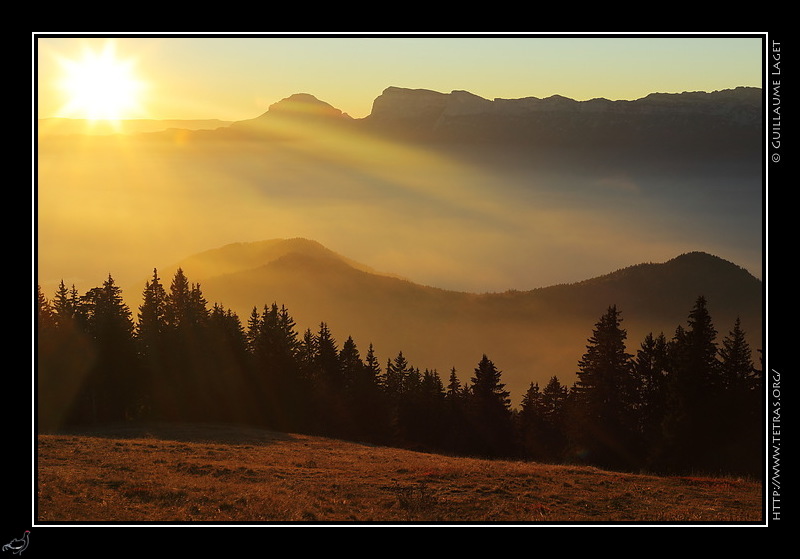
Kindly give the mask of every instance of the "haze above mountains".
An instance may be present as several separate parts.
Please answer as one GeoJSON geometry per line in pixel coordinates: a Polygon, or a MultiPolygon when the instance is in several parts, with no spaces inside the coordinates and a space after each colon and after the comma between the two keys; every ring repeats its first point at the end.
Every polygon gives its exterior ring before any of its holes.
{"type": "Polygon", "coordinates": [[[115,135],[77,121],[40,120],[37,150],[37,275],[45,294],[52,294],[60,280],[85,292],[112,275],[136,313],[144,284],[156,267],[167,286],[179,262],[209,300],[235,310],[244,322],[254,306],[285,304],[302,329],[328,322],[340,342],[352,334],[363,353],[372,342],[383,361],[404,350],[413,365],[447,374],[453,365],[465,381],[484,352],[496,361],[516,399],[533,379],[545,383],[553,373],[569,382],[595,322],[611,303],[620,306],[633,352],[647,332],[671,334],[684,321],[698,294],[706,296],[721,337],[740,314],[754,349],[761,347],[762,249],[763,211],[762,90],[750,88],[676,94],[653,94],[635,101],[574,101],[563,97],[487,100],[463,91],[445,93],[389,87],[376,99],[370,116],[356,120],[309,93],[290,95],[253,119],[230,123],[218,121],[125,122],[115,135]]]}
{"type": "Polygon", "coordinates": [[[531,381],[543,387],[554,374],[565,384],[574,382],[577,365],[599,316],[613,303],[622,312],[623,326],[628,331],[628,351],[634,354],[646,335],[664,333],[669,340],[679,325],[684,326],[698,295],[705,295],[721,341],[739,317],[752,349],[762,349],[763,283],[739,266],[701,251],[680,255],[663,263],[639,264],[584,281],[524,291],[475,294],[429,287],[382,274],[333,252],[315,241],[298,238],[233,244],[197,254],[159,272],[167,285],[179,266],[193,283],[199,283],[206,298],[233,310],[246,322],[254,307],[259,313],[274,302],[287,307],[301,334],[307,327],[316,332],[321,321],[326,322],[339,344],[352,335],[363,355],[372,343],[383,366],[401,350],[413,366],[438,370],[444,381],[454,366],[461,381],[468,381],[484,352],[503,370],[503,379],[517,404],[531,381]]]}
{"type": "Polygon", "coordinates": [[[525,289],[585,279],[638,262],[666,260],[684,252],[700,250],[727,258],[761,277],[762,211],[761,89],[743,88],[710,93],[654,94],[636,101],[574,101],[560,97],[489,101],[465,92],[442,93],[389,87],[375,101],[372,115],[356,120],[309,94],[290,95],[254,119],[218,126],[205,120],[200,131],[186,123],[158,132],[121,135],[53,134],[46,122],[38,128],[38,224],[39,274],[44,286],[62,278],[93,283],[110,272],[121,279],[140,277],[144,271],[207,249],[231,243],[295,237],[311,238],[374,268],[442,288],[479,292],[525,289]]]}

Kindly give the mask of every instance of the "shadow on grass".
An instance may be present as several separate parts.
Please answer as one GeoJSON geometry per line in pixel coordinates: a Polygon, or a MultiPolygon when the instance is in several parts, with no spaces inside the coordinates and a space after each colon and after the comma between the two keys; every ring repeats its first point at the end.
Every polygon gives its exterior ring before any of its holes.
{"type": "Polygon", "coordinates": [[[233,424],[193,423],[126,423],[91,426],[63,430],[56,434],[88,436],[102,438],[125,439],[151,439],[169,441],[200,443],[267,445],[276,442],[283,442],[297,440],[294,436],[290,434],[244,425],[233,424]]]}

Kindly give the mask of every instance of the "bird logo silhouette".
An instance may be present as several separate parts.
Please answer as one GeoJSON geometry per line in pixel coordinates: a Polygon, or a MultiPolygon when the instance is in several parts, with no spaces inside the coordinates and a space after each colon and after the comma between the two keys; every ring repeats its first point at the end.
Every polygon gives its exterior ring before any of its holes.
{"type": "Polygon", "coordinates": [[[27,547],[29,542],[29,538],[30,530],[25,530],[23,537],[18,539],[16,538],[11,541],[3,546],[2,551],[12,551],[13,554],[21,554],[27,547]]]}

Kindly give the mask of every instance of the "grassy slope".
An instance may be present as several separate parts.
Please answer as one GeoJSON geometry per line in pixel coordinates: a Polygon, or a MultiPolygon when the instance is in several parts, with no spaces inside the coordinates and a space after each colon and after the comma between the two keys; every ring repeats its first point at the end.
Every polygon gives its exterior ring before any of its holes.
{"type": "Polygon", "coordinates": [[[670,478],[609,472],[593,468],[450,457],[299,435],[225,426],[154,426],[148,429],[121,429],[69,435],[38,435],[36,522],[106,521],[115,523],[138,522],[290,522],[403,523],[407,522],[506,523],[543,522],[757,522],[762,520],[762,485],[757,481],[734,478],[676,477],[670,478]]]}

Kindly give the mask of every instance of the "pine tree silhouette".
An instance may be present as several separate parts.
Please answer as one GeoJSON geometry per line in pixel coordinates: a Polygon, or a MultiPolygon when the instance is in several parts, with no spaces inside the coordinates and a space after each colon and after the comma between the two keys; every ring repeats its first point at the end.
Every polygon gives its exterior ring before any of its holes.
{"type": "Polygon", "coordinates": [[[637,418],[637,429],[640,433],[643,447],[641,459],[644,466],[655,467],[663,458],[663,437],[662,426],[667,410],[667,386],[670,370],[669,345],[663,332],[654,337],[652,333],[648,333],[639,348],[633,362],[634,371],[638,379],[639,390],[636,414],[637,418]]]}
{"type": "Polygon", "coordinates": [[[469,402],[469,415],[474,434],[473,444],[476,453],[491,456],[508,456],[514,452],[514,441],[511,408],[510,403],[510,395],[501,381],[502,373],[488,357],[484,354],[475,369],[471,382],[469,402]]]}
{"type": "Polygon", "coordinates": [[[593,334],[588,341],[587,350],[579,362],[578,379],[576,385],[576,396],[581,415],[577,443],[594,463],[616,468],[627,468],[636,463],[636,444],[634,415],[636,390],[635,378],[632,373],[631,355],[626,352],[627,333],[621,326],[622,319],[617,307],[612,305],[596,324],[593,334]]]}
{"type": "Polygon", "coordinates": [[[672,371],[669,378],[667,398],[667,413],[664,421],[665,449],[665,466],[674,471],[685,471],[710,468],[715,459],[713,458],[719,434],[719,408],[722,385],[719,364],[717,360],[716,330],[713,325],[705,297],[699,296],[689,314],[687,329],[679,326],[670,346],[672,371]]]}

